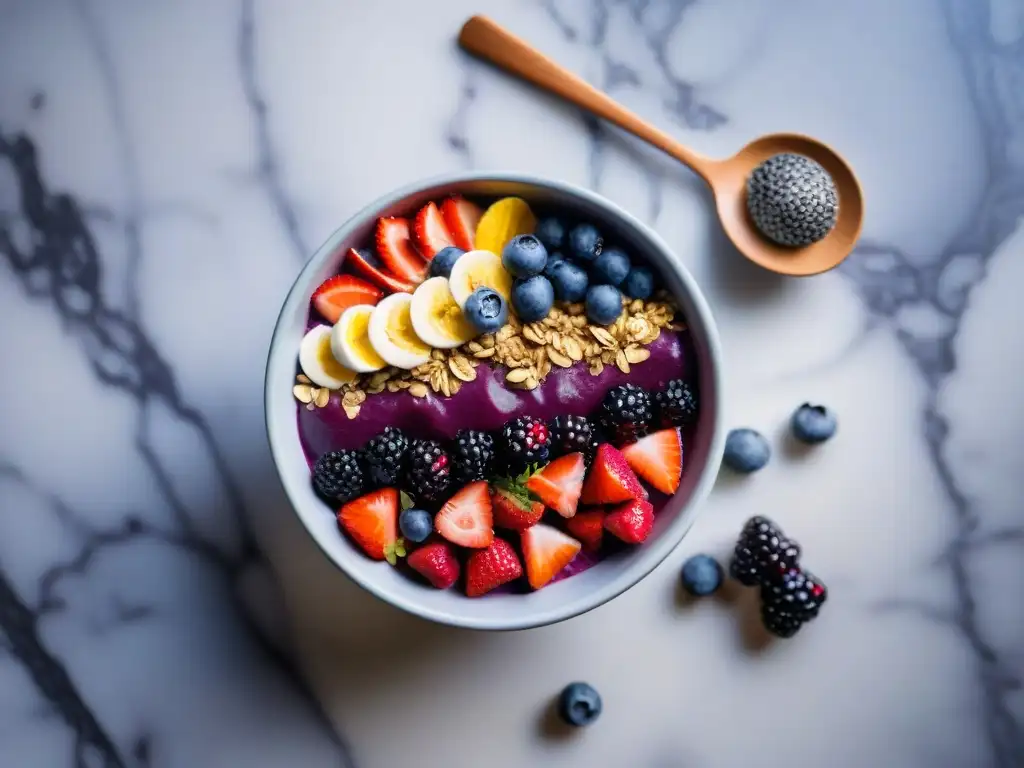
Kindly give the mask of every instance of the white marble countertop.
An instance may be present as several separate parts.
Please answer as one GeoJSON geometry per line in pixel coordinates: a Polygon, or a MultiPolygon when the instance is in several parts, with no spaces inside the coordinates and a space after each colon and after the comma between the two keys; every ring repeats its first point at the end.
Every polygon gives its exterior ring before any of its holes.
{"type": "Polygon", "coordinates": [[[1024,279],[1024,6],[1016,0],[675,0],[224,1],[0,0],[0,22],[0,416],[0,766],[358,766],[362,768],[559,765],[653,768],[988,767],[1024,766],[1024,519],[1021,505],[1024,415],[1017,377],[1024,368],[1017,279],[1024,279]],[[774,463],[746,482],[721,481],[680,550],[641,585],[599,610],[554,627],[514,634],[472,634],[424,624],[370,598],[342,578],[317,552],[286,506],[266,449],[261,406],[263,360],[278,306],[304,258],[344,219],[380,193],[419,177],[460,168],[525,170],[582,183],[620,203],[658,229],[700,281],[719,320],[728,366],[728,420],[778,437],[774,463]],[[700,151],[723,156],[761,132],[796,129],[828,140],[854,163],[868,195],[863,245],[835,274],[784,282],[741,262],[725,243],[698,180],[673,162],[459,54],[452,43],[462,20],[483,10],[700,151]],[[748,515],[773,516],[798,540],[831,593],[821,617],[790,642],[755,643],[748,598],[680,604],[675,585],[680,560],[701,549],[723,555],[748,515]],[[597,725],[567,738],[545,716],[549,698],[571,679],[588,679],[604,694],[605,711],[597,725]],[[841,416],[837,439],[801,456],[780,439],[789,412],[804,399],[829,403],[841,416]]]}

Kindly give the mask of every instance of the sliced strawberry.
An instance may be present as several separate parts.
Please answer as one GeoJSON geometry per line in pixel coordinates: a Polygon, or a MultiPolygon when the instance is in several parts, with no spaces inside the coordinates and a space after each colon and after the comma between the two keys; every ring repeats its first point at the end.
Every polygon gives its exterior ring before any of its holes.
{"type": "Polygon", "coordinates": [[[430,202],[419,211],[414,219],[413,230],[414,241],[419,253],[429,261],[443,248],[455,245],[455,242],[435,202],[430,202]]]}
{"type": "Polygon", "coordinates": [[[368,256],[352,248],[347,253],[344,264],[352,271],[368,280],[389,293],[408,292],[415,291],[416,284],[403,280],[393,275],[373,262],[368,256]]]}
{"type": "Polygon", "coordinates": [[[637,499],[625,503],[610,510],[604,520],[604,528],[622,541],[631,544],[638,544],[642,542],[649,536],[654,524],[654,514],[653,507],[648,501],[637,499]]]}
{"type": "Polygon", "coordinates": [[[474,249],[476,228],[483,214],[483,210],[471,202],[459,196],[454,196],[445,200],[441,206],[441,213],[455,244],[460,248],[467,251],[474,249]]]}
{"type": "Polygon", "coordinates": [[[584,504],[613,504],[637,498],[646,498],[646,493],[621,453],[608,443],[599,446],[592,466],[584,484],[581,499],[584,504]]]}
{"type": "Polygon", "coordinates": [[[575,516],[566,521],[566,528],[571,535],[580,540],[586,550],[592,552],[599,549],[603,540],[605,511],[599,509],[589,509],[576,512],[575,516]]]}
{"type": "Polygon", "coordinates": [[[622,453],[630,467],[644,480],[663,493],[672,494],[679,488],[682,472],[682,442],[679,428],[660,430],[622,449],[622,453]]]}
{"type": "Polygon", "coordinates": [[[500,488],[494,490],[492,499],[493,509],[493,521],[495,526],[516,530],[523,530],[537,523],[543,515],[545,505],[539,501],[532,501],[522,495],[500,488]]]}
{"type": "Polygon", "coordinates": [[[481,480],[466,486],[452,497],[442,508],[435,518],[435,528],[439,534],[452,543],[463,547],[480,548],[489,546],[494,539],[492,507],[487,481],[481,480]]]}
{"type": "Polygon", "coordinates": [[[336,515],[340,526],[364,551],[370,557],[377,560],[385,560],[385,551],[388,545],[394,545],[397,539],[397,522],[399,507],[399,492],[392,488],[385,488],[363,496],[343,505],[336,515]]]}
{"type": "Polygon", "coordinates": [[[383,217],[378,220],[375,239],[376,250],[387,269],[403,280],[418,285],[424,281],[428,268],[427,263],[416,250],[411,239],[411,228],[408,220],[400,217],[383,217]]]}
{"type": "Polygon", "coordinates": [[[526,487],[544,502],[546,506],[554,510],[563,517],[570,518],[575,514],[582,490],[586,468],[583,453],[571,453],[553,461],[526,481],[526,487]]]}
{"type": "Polygon", "coordinates": [[[345,274],[331,277],[319,286],[312,295],[312,302],[320,314],[331,323],[336,323],[344,311],[353,305],[376,305],[384,294],[379,288],[355,276],[345,274]]]}
{"type": "Polygon", "coordinates": [[[545,524],[538,524],[522,532],[521,541],[528,582],[532,588],[539,589],[549,582],[555,575],[571,562],[581,549],[581,543],[553,527],[545,524]]]}
{"type": "Polygon", "coordinates": [[[407,562],[410,567],[422,576],[434,587],[440,589],[446,589],[452,586],[458,579],[460,572],[460,567],[458,559],[451,545],[442,540],[433,540],[416,549],[407,556],[407,562]]]}
{"type": "Polygon", "coordinates": [[[523,572],[522,565],[513,547],[502,539],[495,539],[487,548],[474,552],[469,558],[466,565],[466,596],[471,597],[478,597],[500,586],[519,578],[523,572]]]}

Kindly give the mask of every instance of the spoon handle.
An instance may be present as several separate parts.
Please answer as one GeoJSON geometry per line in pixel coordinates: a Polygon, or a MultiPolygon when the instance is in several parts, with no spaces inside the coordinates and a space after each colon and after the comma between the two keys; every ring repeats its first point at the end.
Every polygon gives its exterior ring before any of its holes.
{"type": "Polygon", "coordinates": [[[714,161],[689,149],[621,105],[574,74],[560,66],[524,41],[485,16],[477,15],[467,21],[460,32],[459,43],[465,50],[541,88],[558,96],[580,108],[608,121],[658,148],[686,165],[709,183],[714,161]]]}

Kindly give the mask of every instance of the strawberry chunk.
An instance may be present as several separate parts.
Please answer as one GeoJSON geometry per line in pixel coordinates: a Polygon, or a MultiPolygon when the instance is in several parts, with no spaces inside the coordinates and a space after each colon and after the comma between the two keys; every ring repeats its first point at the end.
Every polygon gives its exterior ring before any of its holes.
{"type": "Polygon", "coordinates": [[[622,541],[631,544],[639,544],[646,540],[654,526],[654,514],[653,507],[647,500],[637,499],[625,503],[610,510],[604,520],[604,528],[622,541]]]}
{"type": "Polygon", "coordinates": [[[460,565],[457,557],[451,545],[441,539],[428,542],[407,555],[407,563],[411,568],[422,576],[433,586],[438,589],[446,589],[452,586],[458,579],[460,572],[460,565]]]}
{"type": "Polygon", "coordinates": [[[428,268],[427,263],[416,250],[411,238],[411,228],[408,220],[400,217],[383,217],[378,220],[375,239],[376,250],[385,266],[389,271],[403,280],[418,285],[424,281],[428,268]]]}
{"type": "Polygon", "coordinates": [[[443,218],[456,246],[467,251],[474,249],[476,228],[483,214],[483,210],[471,202],[459,196],[447,198],[441,205],[441,212],[443,218]]]}
{"type": "Polygon", "coordinates": [[[384,294],[379,288],[357,277],[345,274],[333,276],[320,285],[314,292],[311,300],[318,312],[331,323],[336,323],[344,311],[353,305],[376,305],[384,294]]]}
{"type": "Polygon", "coordinates": [[[389,293],[408,292],[415,291],[416,284],[403,280],[388,272],[375,263],[365,254],[364,254],[351,247],[346,255],[344,263],[351,270],[389,293]]]}
{"type": "Polygon", "coordinates": [[[603,540],[605,512],[600,509],[579,510],[574,516],[566,521],[566,527],[569,533],[582,542],[583,547],[589,552],[593,552],[599,550],[603,540]]]}
{"type": "Polygon", "coordinates": [[[682,442],[679,428],[661,430],[645,437],[622,449],[622,454],[633,471],[655,488],[665,494],[673,494],[679,488],[682,472],[682,442]]]}
{"type": "Polygon", "coordinates": [[[647,496],[646,492],[620,452],[610,444],[605,443],[599,446],[592,466],[583,487],[581,499],[584,504],[602,505],[613,504],[647,496]]]}
{"type": "Polygon", "coordinates": [[[515,530],[523,530],[537,523],[543,515],[545,505],[539,501],[532,501],[522,495],[498,487],[494,492],[492,497],[493,511],[493,521],[495,526],[515,530]]]}
{"type": "Polygon", "coordinates": [[[495,539],[488,547],[477,551],[470,555],[466,565],[466,596],[471,597],[478,597],[518,578],[523,574],[522,565],[513,547],[502,539],[495,539]]]}
{"type": "Polygon", "coordinates": [[[435,202],[430,202],[419,211],[414,219],[413,230],[414,241],[419,253],[429,261],[443,248],[455,245],[455,242],[435,202]]]}
{"type": "Polygon", "coordinates": [[[538,524],[522,532],[521,541],[528,582],[533,589],[539,589],[548,583],[560,571],[571,562],[581,549],[581,543],[553,527],[545,524],[538,524]]]}
{"type": "Polygon", "coordinates": [[[337,515],[339,525],[363,550],[370,557],[377,560],[385,560],[385,551],[389,544],[393,546],[397,539],[397,523],[399,508],[399,494],[394,488],[385,488],[363,496],[343,505],[337,515]]]}
{"type": "Polygon", "coordinates": [[[466,486],[452,497],[437,514],[435,520],[435,528],[439,534],[450,542],[459,546],[474,548],[483,548],[489,546],[494,539],[492,504],[486,481],[481,480],[466,486]]]}
{"type": "Polygon", "coordinates": [[[582,453],[572,453],[555,460],[529,478],[525,486],[548,506],[564,518],[571,518],[576,512],[576,508],[582,491],[585,473],[585,461],[582,453]]]}

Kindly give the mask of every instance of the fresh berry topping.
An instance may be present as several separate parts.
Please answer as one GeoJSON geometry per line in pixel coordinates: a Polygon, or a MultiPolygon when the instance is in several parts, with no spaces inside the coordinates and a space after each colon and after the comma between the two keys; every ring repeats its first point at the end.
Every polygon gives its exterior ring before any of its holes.
{"type": "Polygon", "coordinates": [[[399,492],[392,488],[385,488],[360,497],[343,505],[337,515],[340,527],[358,544],[369,557],[378,560],[384,560],[390,548],[393,552],[397,539],[397,523],[399,503],[399,492]]]}
{"type": "Polygon", "coordinates": [[[434,202],[430,202],[419,210],[414,220],[413,229],[414,241],[417,249],[422,256],[428,260],[433,259],[438,252],[447,247],[454,246],[455,242],[447,227],[440,211],[434,202]]]}
{"type": "Polygon", "coordinates": [[[689,594],[696,596],[708,596],[718,590],[722,583],[724,575],[722,567],[713,557],[705,554],[699,554],[689,558],[684,564],[681,571],[681,581],[684,588],[689,594]]]}
{"type": "Polygon", "coordinates": [[[425,510],[416,508],[406,508],[399,515],[399,526],[403,537],[415,543],[420,543],[426,540],[433,531],[433,516],[425,510]]]}
{"type": "Polygon", "coordinates": [[[527,416],[522,416],[506,423],[503,427],[499,441],[501,456],[507,467],[510,474],[519,474],[528,467],[535,464],[539,465],[547,463],[549,454],[549,438],[547,426],[543,420],[527,416]]]}
{"type": "Polygon", "coordinates": [[[587,290],[585,300],[585,307],[587,318],[593,323],[599,325],[610,325],[616,321],[622,312],[622,295],[616,287],[609,285],[591,285],[587,290]]]}
{"type": "Polygon", "coordinates": [[[451,271],[455,263],[466,251],[454,246],[445,247],[435,255],[431,261],[428,270],[431,277],[441,276],[446,278],[450,277],[451,271]]]}
{"type": "Polygon", "coordinates": [[[395,486],[399,482],[409,446],[409,440],[399,429],[389,426],[379,435],[367,443],[363,450],[364,459],[369,475],[370,483],[377,487],[395,486]]]}
{"type": "Polygon", "coordinates": [[[602,709],[602,701],[600,696],[594,688],[584,682],[574,682],[565,687],[559,696],[558,709],[559,715],[566,723],[575,727],[583,727],[591,724],[600,716],[602,709]]]}
{"type": "Polygon", "coordinates": [[[538,221],[535,231],[536,236],[549,252],[560,250],[566,245],[566,228],[562,221],[554,217],[547,217],[538,221]]]}
{"type": "Polygon", "coordinates": [[[504,248],[501,255],[503,267],[515,278],[525,278],[540,274],[545,268],[548,257],[547,250],[538,238],[532,234],[522,234],[512,238],[504,248]]]}
{"type": "Polygon", "coordinates": [[[755,472],[767,465],[771,456],[771,449],[767,440],[757,431],[747,428],[730,430],[726,440],[723,457],[723,462],[731,469],[737,472],[747,474],[755,472]]]}
{"type": "Polygon", "coordinates": [[[384,294],[379,288],[355,276],[344,274],[331,277],[321,284],[314,292],[311,299],[313,304],[319,313],[332,324],[337,322],[343,312],[351,306],[360,305],[376,305],[384,294]]]}
{"type": "Polygon", "coordinates": [[[474,290],[467,300],[463,309],[466,319],[481,333],[493,333],[501,329],[508,322],[508,306],[501,294],[487,286],[480,286],[474,290]]]}
{"type": "Polygon", "coordinates": [[[407,563],[411,568],[422,576],[434,587],[440,589],[446,589],[452,586],[458,579],[460,572],[460,565],[454,550],[446,541],[436,540],[416,549],[407,556],[407,563]]]}
{"type": "Polygon", "coordinates": [[[593,262],[603,251],[603,239],[599,231],[591,224],[584,223],[576,226],[569,233],[568,240],[570,254],[579,261],[587,263],[593,262]]]}
{"type": "Polygon", "coordinates": [[[478,430],[465,429],[458,432],[452,445],[450,452],[453,465],[451,470],[454,482],[459,485],[465,485],[474,481],[484,479],[492,473],[495,451],[493,438],[489,433],[478,430]]]}
{"type": "Polygon", "coordinates": [[[565,518],[570,518],[575,514],[582,490],[585,472],[585,461],[582,453],[571,453],[554,460],[538,472],[531,475],[526,483],[527,489],[536,496],[547,506],[565,518]]]}
{"type": "Polygon", "coordinates": [[[512,306],[520,320],[527,323],[542,320],[548,316],[554,304],[554,293],[551,282],[544,276],[539,274],[527,278],[514,280],[511,299],[512,306]]]}
{"type": "Polygon", "coordinates": [[[417,285],[423,282],[426,276],[428,267],[427,263],[417,252],[413,244],[408,220],[398,217],[382,217],[377,224],[375,243],[378,254],[389,271],[405,281],[417,285]]]}
{"type": "Polygon", "coordinates": [[[418,500],[429,502],[438,501],[443,497],[449,486],[451,469],[449,456],[438,442],[430,440],[414,440],[406,457],[405,483],[404,487],[418,500]]]}
{"type": "Polygon", "coordinates": [[[313,474],[314,487],[321,497],[330,502],[338,501],[347,502],[359,496],[364,491],[364,475],[358,452],[341,450],[328,452],[320,456],[314,465],[313,474]]]}
{"type": "Polygon", "coordinates": [[[559,415],[549,423],[549,431],[550,453],[553,458],[576,452],[582,453],[588,466],[592,463],[595,454],[599,443],[595,427],[584,416],[559,415]]]}
{"type": "Polygon", "coordinates": [[[625,280],[632,266],[628,256],[620,248],[606,248],[595,260],[591,266],[591,270],[595,283],[618,286],[625,280]]]}
{"type": "Polygon", "coordinates": [[[492,507],[487,482],[477,481],[463,488],[447,501],[435,518],[434,526],[438,533],[450,542],[459,546],[475,548],[487,547],[494,540],[492,507]]]}
{"type": "Polygon", "coordinates": [[[682,445],[681,436],[678,428],[657,431],[622,449],[622,453],[630,467],[638,476],[663,493],[672,495],[679,488],[682,472],[682,445]]]}
{"type": "Polygon", "coordinates": [[[399,278],[373,262],[368,254],[350,248],[344,262],[345,266],[385,291],[390,293],[411,292],[415,290],[416,284],[399,278]]]}
{"type": "Polygon", "coordinates": [[[592,466],[585,481],[581,497],[582,503],[599,505],[614,504],[635,499],[645,499],[647,495],[637,478],[620,452],[608,443],[599,446],[592,466]]]}
{"type": "Polygon", "coordinates": [[[537,523],[544,514],[544,504],[539,501],[530,500],[526,494],[517,493],[507,488],[496,487],[492,498],[493,510],[493,521],[495,526],[515,530],[523,530],[537,523]]]}
{"type": "Polygon", "coordinates": [[[791,637],[805,623],[814,619],[827,598],[827,590],[824,584],[810,573],[799,568],[792,568],[776,576],[761,587],[762,619],[767,630],[781,637],[791,637]]]}
{"type": "Polygon", "coordinates": [[[565,255],[558,251],[549,251],[547,261],[542,274],[551,281],[555,265],[565,261],[565,255]]]}
{"type": "Polygon", "coordinates": [[[640,499],[624,503],[610,510],[604,520],[605,529],[622,541],[631,544],[639,544],[646,540],[654,526],[654,513],[652,505],[647,501],[640,499]]]}
{"type": "Polygon", "coordinates": [[[556,297],[560,300],[570,302],[576,302],[583,301],[587,294],[589,286],[589,277],[586,271],[578,265],[566,260],[555,261],[545,273],[551,282],[556,297]]]}
{"type": "Polygon", "coordinates": [[[521,533],[521,543],[528,582],[533,589],[539,589],[548,583],[560,571],[572,561],[581,548],[581,543],[551,526],[543,524],[536,524],[521,533]]]}
{"type": "Polygon", "coordinates": [[[742,530],[734,550],[733,558],[730,564],[730,574],[746,586],[761,584],[797,566],[800,555],[800,548],[797,542],[787,539],[782,531],[769,519],[758,515],[749,519],[742,530]]]}
{"type": "Polygon", "coordinates": [[[749,217],[765,237],[783,246],[799,247],[811,245],[827,236],[837,221],[840,202],[835,182],[823,166],[805,155],[793,153],[780,153],[770,157],[757,166],[746,179],[746,200],[749,217]]]}
{"type": "Polygon", "coordinates": [[[588,509],[586,510],[578,511],[576,515],[566,521],[566,528],[570,534],[582,542],[584,549],[593,552],[599,549],[603,540],[605,511],[598,509],[588,509]]]}
{"type": "Polygon", "coordinates": [[[791,428],[794,438],[808,444],[815,444],[824,442],[831,438],[837,431],[837,420],[834,412],[824,406],[804,403],[793,413],[791,420],[791,428]]]}
{"type": "Polygon", "coordinates": [[[466,596],[471,597],[478,597],[518,578],[523,574],[522,565],[513,547],[502,539],[494,539],[487,547],[471,554],[466,565],[466,596]]]}
{"type": "Polygon", "coordinates": [[[599,421],[613,441],[620,445],[633,442],[647,434],[648,427],[652,420],[651,398],[645,390],[633,384],[624,384],[612,388],[604,397],[599,410],[599,421]]]}
{"type": "Polygon", "coordinates": [[[691,424],[697,419],[697,398],[691,386],[681,379],[674,379],[669,382],[665,389],[655,394],[655,403],[657,422],[662,428],[679,427],[691,424]]]}
{"type": "Polygon", "coordinates": [[[441,212],[446,225],[456,245],[465,251],[473,250],[475,246],[475,232],[483,211],[474,204],[459,196],[455,196],[447,199],[442,203],[441,212]]]}
{"type": "Polygon", "coordinates": [[[653,273],[649,268],[642,266],[636,266],[631,268],[625,279],[620,287],[623,293],[628,297],[632,299],[647,299],[653,294],[654,286],[654,277],[653,273]]]}

